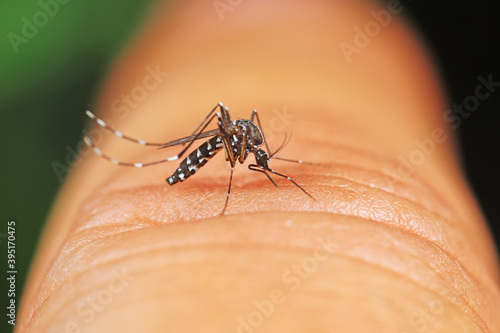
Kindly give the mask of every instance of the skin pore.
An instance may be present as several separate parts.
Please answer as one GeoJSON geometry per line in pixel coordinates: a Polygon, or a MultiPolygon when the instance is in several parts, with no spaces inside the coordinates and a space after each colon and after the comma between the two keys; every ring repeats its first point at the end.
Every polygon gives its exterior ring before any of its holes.
{"type": "MultiPolygon", "coordinates": [[[[374,1],[245,0],[218,14],[211,0],[157,4],[154,16],[111,71],[105,83],[95,113],[127,135],[154,142],[164,142],[189,135],[219,100],[229,107],[232,117],[248,118],[257,107],[271,150],[280,146],[286,133],[293,131],[291,140],[278,156],[328,165],[321,167],[270,160],[270,167],[292,178],[317,200],[312,200],[287,180],[276,176],[277,188],[263,175],[240,165],[235,171],[229,205],[225,216],[218,216],[226,198],[229,170],[221,152],[188,181],[169,187],[164,180],[176,170],[179,160],[143,169],[118,167],[88,152],[62,188],[38,250],[23,297],[15,332],[482,332],[497,332],[500,324],[496,311],[500,306],[498,261],[492,239],[461,169],[452,130],[442,115],[448,105],[435,69],[422,42],[399,14],[393,14],[387,6],[374,1]],[[356,26],[363,30],[382,9],[391,14],[390,22],[371,35],[369,43],[348,57],[340,45],[355,45],[356,26]],[[136,87],[145,87],[146,97],[133,98],[136,87]]],[[[118,159],[131,162],[151,161],[177,155],[179,147],[158,151],[122,141],[93,124],[89,132],[101,149],[118,159]]]]}

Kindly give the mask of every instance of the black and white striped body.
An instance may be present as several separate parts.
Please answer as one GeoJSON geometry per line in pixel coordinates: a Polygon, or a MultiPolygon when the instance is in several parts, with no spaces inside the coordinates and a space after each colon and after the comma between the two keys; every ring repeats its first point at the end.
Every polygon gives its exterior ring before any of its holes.
{"type": "Polygon", "coordinates": [[[197,172],[199,168],[203,167],[217,152],[224,148],[223,140],[221,135],[217,135],[210,139],[205,142],[201,145],[180,163],[179,168],[168,178],[166,180],[169,185],[173,185],[179,182],[182,182],[197,172]]]}
{"type": "MultiPolygon", "coordinates": [[[[230,123],[226,133],[234,161],[239,160],[242,164],[250,153],[254,153],[263,142],[261,131],[254,123],[248,120],[235,120],[230,123]]],[[[200,146],[181,162],[178,168],[173,175],[166,179],[167,183],[171,185],[182,182],[197,172],[199,168],[203,167],[217,152],[224,148],[224,139],[223,134],[219,134],[208,140],[200,146]]],[[[226,150],[226,161],[230,158],[226,150]]]]}

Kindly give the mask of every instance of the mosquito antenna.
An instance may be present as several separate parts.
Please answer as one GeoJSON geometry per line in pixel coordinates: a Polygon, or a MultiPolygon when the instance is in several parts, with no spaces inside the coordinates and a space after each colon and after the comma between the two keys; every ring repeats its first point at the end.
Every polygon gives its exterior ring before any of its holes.
{"type": "Polygon", "coordinates": [[[262,132],[263,140],[266,148],[269,153],[270,151],[267,140],[266,140],[264,131],[260,121],[260,118],[256,109],[252,113],[251,118],[250,116],[250,120],[252,123],[255,116],[257,119],[258,126],[262,132]]]}
{"type": "Polygon", "coordinates": [[[162,144],[157,143],[147,142],[143,140],[141,140],[135,139],[126,135],[110,126],[104,121],[100,118],[94,115],[91,111],[87,110],[86,114],[89,118],[93,120],[99,125],[105,129],[108,130],[118,137],[141,145],[146,146],[159,146],[162,144]]]}
{"type": "Polygon", "coordinates": [[[273,156],[283,149],[290,141],[293,133],[292,131],[290,134],[290,137],[288,138],[286,133],[285,132],[285,137],[283,142],[277,150],[270,154],[269,158],[273,158],[273,156]]]}
{"type": "Polygon", "coordinates": [[[305,162],[301,160],[290,159],[278,157],[274,156],[285,147],[291,140],[291,138],[293,131],[287,141],[287,137],[285,135],[285,140],[277,150],[271,154],[269,158],[272,158],[278,160],[294,163],[302,164],[306,165],[322,167],[331,168],[331,166],[329,165],[317,163],[305,162]]]}

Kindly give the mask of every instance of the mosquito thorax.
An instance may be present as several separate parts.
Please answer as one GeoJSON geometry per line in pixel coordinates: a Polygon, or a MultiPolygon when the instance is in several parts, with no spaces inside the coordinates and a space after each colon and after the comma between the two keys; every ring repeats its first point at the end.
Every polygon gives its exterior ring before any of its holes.
{"type": "Polygon", "coordinates": [[[249,142],[249,147],[255,147],[261,145],[264,141],[262,132],[260,128],[253,122],[249,120],[245,119],[237,120],[232,122],[233,127],[238,133],[241,137],[245,132],[247,138],[249,142]]]}

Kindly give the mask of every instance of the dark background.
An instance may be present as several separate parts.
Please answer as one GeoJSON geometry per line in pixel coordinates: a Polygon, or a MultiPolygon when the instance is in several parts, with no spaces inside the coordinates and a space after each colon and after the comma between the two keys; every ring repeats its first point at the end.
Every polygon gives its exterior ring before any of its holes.
{"type": "MultiPolygon", "coordinates": [[[[407,13],[410,19],[419,29],[433,51],[438,65],[441,69],[443,78],[448,90],[450,105],[454,103],[461,104],[467,96],[473,95],[479,82],[477,77],[481,75],[486,78],[491,74],[494,82],[500,82],[500,7],[496,1],[485,0],[473,1],[453,1],[451,6],[447,1],[427,1],[409,0],[406,8],[411,9],[407,13]]],[[[462,121],[457,133],[462,150],[463,164],[468,178],[475,192],[477,198],[495,236],[497,247],[500,242],[500,180],[499,176],[500,168],[500,142],[499,137],[500,87],[486,100],[481,102],[478,110],[462,121]]]]}
{"type": "MultiPolygon", "coordinates": [[[[16,220],[17,304],[37,241],[58,189],[61,184],[52,167],[53,162],[65,163],[68,146],[75,150],[85,123],[83,111],[91,107],[105,73],[147,15],[150,1],[138,2],[122,0],[71,2],[60,6],[58,11],[27,45],[21,44],[18,53],[14,52],[7,37],[8,32],[20,33],[23,16],[30,17],[40,9],[38,2],[23,0],[5,0],[0,5],[0,154],[1,161],[0,168],[0,253],[6,253],[7,220],[16,220]]],[[[435,55],[435,60],[442,73],[451,103],[462,103],[466,97],[473,94],[478,83],[477,77],[492,74],[494,81],[500,81],[499,59],[500,21],[498,6],[492,0],[440,2],[435,1],[401,0],[406,15],[417,27],[435,55]]],[[[458,131],[459,140],[463,150],[463,163],[482,208],[499,243],[500,235],[498,206],[500,202],[499,188],[498,135],[500,103],[500,88],[488,100],[481,102],[479,109],[463,122],[458,131]]],[[[7,306],[5,277],[0,281],[1,307],[7,306]]],[[[0,331],[9,332],[3,310],[0,324],[0,331]]],[[[5,275],[6,256],[0,258],[1,276],[5,275]]]]}

